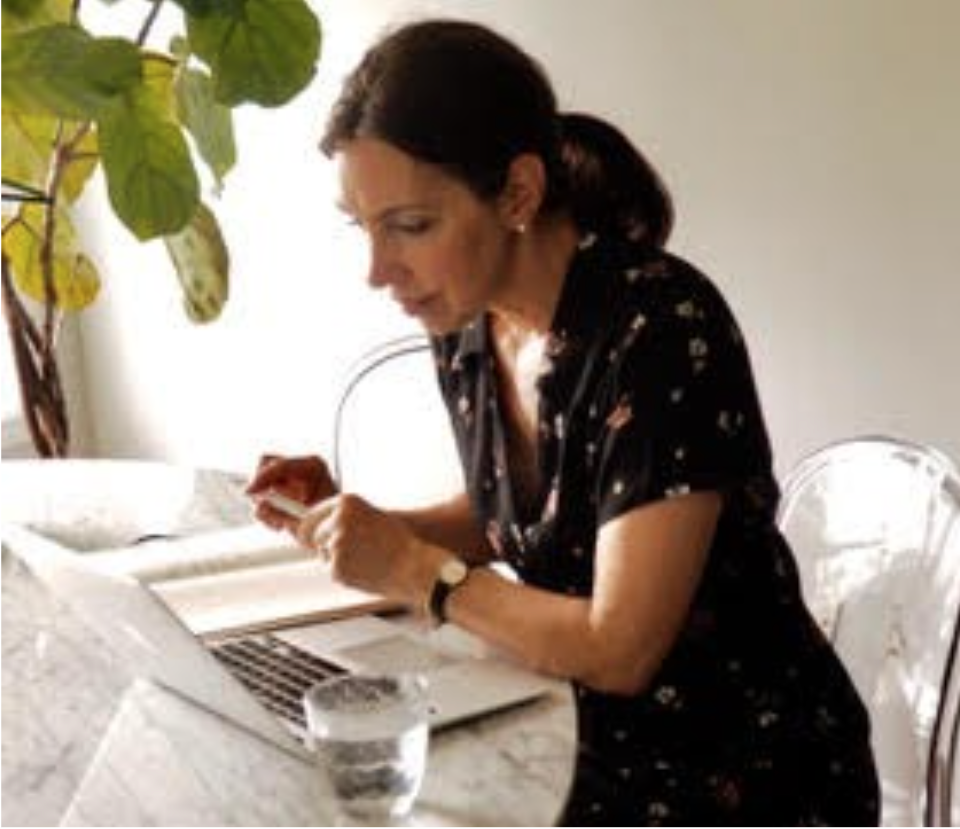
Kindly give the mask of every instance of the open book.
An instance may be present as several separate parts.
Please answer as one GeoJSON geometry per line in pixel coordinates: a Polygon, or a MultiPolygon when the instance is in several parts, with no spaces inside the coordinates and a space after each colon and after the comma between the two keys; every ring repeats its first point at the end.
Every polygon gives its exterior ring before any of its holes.
{"type": "Polygon", "coordinates": [[[377,595],[350,588],[334,581],[326,564],[287,535],[257,524],[211,532],[185,538],[157,539],[130,547],[89,554],[98,566],[108,571],[130,575],[149,585],[198,635],[217,636],[394,609],[398,606],[377,595]]]}

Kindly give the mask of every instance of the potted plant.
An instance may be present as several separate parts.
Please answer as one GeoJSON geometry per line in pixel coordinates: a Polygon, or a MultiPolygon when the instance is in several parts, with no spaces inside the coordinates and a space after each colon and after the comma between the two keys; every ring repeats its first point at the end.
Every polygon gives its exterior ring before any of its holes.
{"type": "Polygon", "coordinates": [[[218,191],[236,159],[232,109],[244,103],[276,108],[290,100],[312,80],[320,51],[321,24],[304,0],[170,0],[181,24],[163,47],[149,42],[165,0],[150,0],[138,31],[129,37],[99,36],[85,28],[80,0],[2,0],[3,149],[2,301],[16,365],[24,416],[39,456],[62,457],[69,453],[70,425],[57,356],[58,337],[65,314],[81,310],[95,300],[101,283],[96,265],[86,253],[70,210],[97,169],[102,170],[113,213],[139,240],[163,239],[183,290],[185,311],[197,323],[216,319],[228,297],[229,251],[215,214],[203,197],[198,166],[201,161],[218,191]]]}

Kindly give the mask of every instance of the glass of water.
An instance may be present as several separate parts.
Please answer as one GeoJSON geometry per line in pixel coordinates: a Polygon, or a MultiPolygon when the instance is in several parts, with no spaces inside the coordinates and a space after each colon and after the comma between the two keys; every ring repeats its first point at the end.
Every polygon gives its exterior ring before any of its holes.
{"type": "Polygon", "coordinates": [[[369,820],[401,818],[408,814],[420,789],[426,765],[428,737],[426,678],[418,674],[405,674],[396,676],[368,675],[341,675],[311,686],[303,698],[309,734],[320,765],[338,799],[342,811],[349,816],[369,820]]]}

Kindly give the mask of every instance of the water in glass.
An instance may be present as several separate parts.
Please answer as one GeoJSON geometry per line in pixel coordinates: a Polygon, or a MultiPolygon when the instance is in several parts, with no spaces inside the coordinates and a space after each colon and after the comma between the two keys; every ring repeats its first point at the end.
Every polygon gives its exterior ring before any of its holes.
{"type": "Polygon", "coordinates": [[[410,811],[421,785],[425,768],[428,742],[426,683],[421,675],[397,676],[344,676],[325,681],[311,688],[304,699],[309,730],[319,754],[319,763],[345,813],[367,819],[402,817],[410,811]]]}

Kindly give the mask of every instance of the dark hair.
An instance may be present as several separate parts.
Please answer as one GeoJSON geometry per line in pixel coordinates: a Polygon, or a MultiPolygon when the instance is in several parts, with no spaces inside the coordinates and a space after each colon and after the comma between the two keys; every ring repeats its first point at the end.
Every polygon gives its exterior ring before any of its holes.
{"type": "Polygon", "coordinates": [[[575,222],[582,227],[599,229],[614,228],[634,239],[641,239],[658,247],[665,246],[672,229],[674,216],[672,200],[659,174],[623,133],[605,121],[585,114],[567,113],[561,116],[562,130],[561,160],[570,195],[568,205],[575,222]]]}
{"type": "Polygon", "coordinates": [[[600,119],[580,114],[559,115],[551,83],[539,64],[506,38],[478,24],[454,20],[430,20],[406,25],[390,33],[372,47],[348,78],[331,112],[320,146],[330,156],[343,144],[360,137],[378,138],[421,160],[442,167],[483,199],[494,198],[503,188],[511,161],[522,152],[539,155],[546,166],[548,185],[543,210],[567,209],[581,229],[601,231],[612,229],[663,246],[672,227],[673,211],[669,194],[656,172],[623,134],[600,119]]]}

